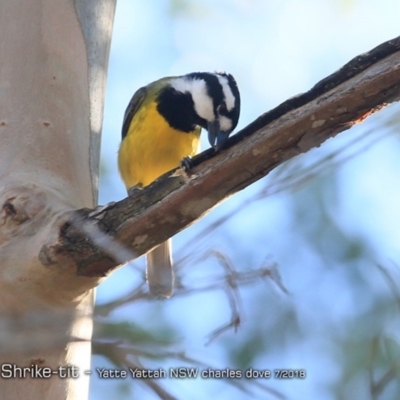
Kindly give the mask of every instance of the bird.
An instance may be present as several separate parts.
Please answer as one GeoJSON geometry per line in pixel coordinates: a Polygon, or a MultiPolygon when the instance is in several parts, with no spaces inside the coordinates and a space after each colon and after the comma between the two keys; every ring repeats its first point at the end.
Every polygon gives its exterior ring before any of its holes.
{"type": "MultiPolygon", "coordinates": [[[[217,151],[221,150],[226,143],[230,134],[237,125],[240,113],[240,95],[237,83],[231,74],[223,72],[194,72],[185,75],[165,77],[138,89],[134,94],[125,111],[122,127],[122,139],[118,153],[118,168],[128,193],[132,193],[149,185],[163,174],[180,166],[183,160],[188,160],[200,152],[200,135],[202,128],[207,129],[209,143],[217,151]]],[[[167,298],[173,294],[174,278],[171,254],[171,238],[148,252],[146,274],[150,292],[154,297],[167,298]]]]}

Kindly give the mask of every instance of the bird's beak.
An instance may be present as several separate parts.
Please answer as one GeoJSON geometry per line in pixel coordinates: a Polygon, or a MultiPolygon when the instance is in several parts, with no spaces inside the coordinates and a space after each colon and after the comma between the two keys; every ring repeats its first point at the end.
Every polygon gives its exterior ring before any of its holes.
{"type": "Polygon", "coordinates": [[[214,121],[208,123],[208,139],[210,144],[214,149],[218,151],[219,150],[224,146],[230,134],[223,132],[220,131],[220,125],[218,120],[214,120],[214,121]]]}

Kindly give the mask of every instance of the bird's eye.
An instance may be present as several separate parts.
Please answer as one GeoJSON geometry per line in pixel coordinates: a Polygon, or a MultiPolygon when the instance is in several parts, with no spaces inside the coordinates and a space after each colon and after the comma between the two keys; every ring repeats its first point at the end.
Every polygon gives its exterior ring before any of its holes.
{"type": "Polygon", "coordinates": [[[221,104],[218,109],[218,112],[221,114],[225,114],[225,116],[228,112],[225,102],[221,103],[221,104]]]}

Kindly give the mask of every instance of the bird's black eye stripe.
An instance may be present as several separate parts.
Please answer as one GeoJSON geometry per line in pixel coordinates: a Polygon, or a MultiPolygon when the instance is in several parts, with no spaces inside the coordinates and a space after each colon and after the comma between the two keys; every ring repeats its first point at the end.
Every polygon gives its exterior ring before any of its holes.
{"type": "Polygon", "coordinates": [[[217,108],[223,101],[224,97],[223,90],[217,76],[215,74],[200,72],[194,72],[196,73],[191,73],[187,75],[189,78],[196,79],[201,79],[205,81],[207,85],[207,92],[210,97],[213,101],[214,107],[215,112],[217,108]]]}
{"type": "Polygon", "coordinates": [[[226,104],[225,102],[222,102],[221,105],[220,105],[218,110],[220,115],[222,115],[227,116],[229,113],[227,109],[226,104]]]}

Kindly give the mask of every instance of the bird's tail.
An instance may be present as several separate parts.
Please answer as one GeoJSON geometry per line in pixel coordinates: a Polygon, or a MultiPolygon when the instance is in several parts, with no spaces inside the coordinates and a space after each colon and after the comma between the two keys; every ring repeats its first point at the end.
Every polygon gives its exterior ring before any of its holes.
{"type": "Polygon", "coordinates": [[[164,297],[168,298],[173,294],[174,274],[172,266],[171,249],[172,242],[170,238],[169,240],[159,245],[147,254],[147,279],[149,286],[150,293],[154,296],[159,297],[164,297]]]}

